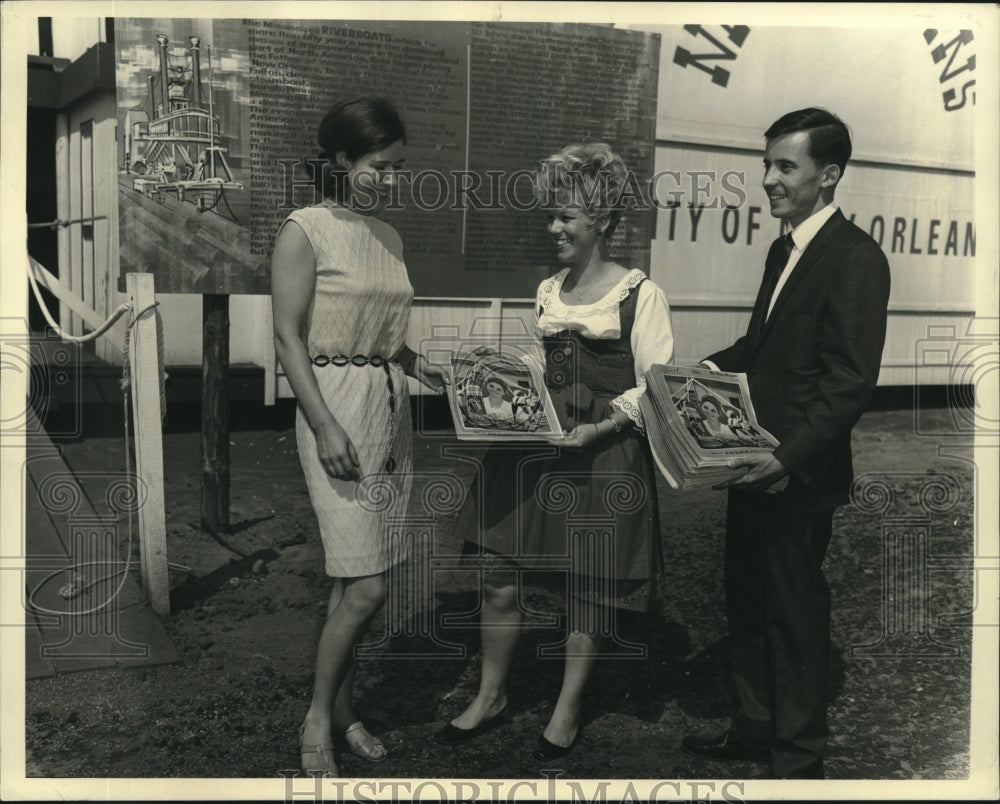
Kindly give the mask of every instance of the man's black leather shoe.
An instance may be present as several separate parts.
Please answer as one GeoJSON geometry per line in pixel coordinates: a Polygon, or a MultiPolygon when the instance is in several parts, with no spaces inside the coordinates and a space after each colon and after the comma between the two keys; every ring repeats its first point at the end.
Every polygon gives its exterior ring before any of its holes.
{"type": "Polygon", "coordinates": [[[686,736],[682,741],[682,751],[697,757],[714,761],[749,761],[766,762],[771,760],[771,752],[768,746],[747,741],[735,731],[730,730],[722,732],[706,732],[686,736]]]}

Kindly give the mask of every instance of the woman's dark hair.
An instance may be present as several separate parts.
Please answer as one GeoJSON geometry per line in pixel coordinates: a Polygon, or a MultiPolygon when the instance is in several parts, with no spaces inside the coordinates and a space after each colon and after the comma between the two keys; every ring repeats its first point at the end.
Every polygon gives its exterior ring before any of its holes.
{"type": "Polygon", "coordinates": [[[364,155],[382,150],[398,141],[406,142],[405,127],[393,105],[383,98],[372,96],[362,96],[338,102],[328,110],[318,128],[317,141],[320,147],[319,159],[328,161],[315,177],[316,185],[322,194],[340,202],[344,201],[347,193],[346,170],[336,163],[336,154],[341,151],[353,162],[364,155]]]}
{"type": "Polygon", "coordinates": [[[482,389],[483,394],[488,396],[488,392],[487,390],[491,384],[494,384],[500,386],[505,396],[509,393],[509,389],[503,381],[496,377],[489,377],[483,382],[482,389]]]}
{"type": "Polygon", "coordinates": [[[715,408],[717,420],[722,424],[722,413],[723,413],[721,404],[713,397],[706,395],[699,400],[699,408],[706,402],[710,403],[715,408]]]}

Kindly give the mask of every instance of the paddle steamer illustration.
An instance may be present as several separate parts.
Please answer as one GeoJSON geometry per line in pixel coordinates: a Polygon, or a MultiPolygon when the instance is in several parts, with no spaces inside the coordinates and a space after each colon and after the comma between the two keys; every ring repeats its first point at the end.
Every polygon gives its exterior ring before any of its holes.
{"type": "Polygon", "coordinates": [[[168,53],[168,37],[161,34],[156,36],[159,52],[159,75],[152,71],[148,77],[149,88],[148,107],[126,112],[124,142],[124,174],[131,177],[131,189],[157,201],[169,200],[192,204],[198,212],[215,212],[238,223],[226,196],[227,191],[243,191],[244,185],[235,179],[225,156],[224,138],[219,129],[219,117],[213,113],[211,50],[208,50],[208,92],[203,94],[200,58],[200,37],[189,36],[188,57],[179,65],[168,53]]]}

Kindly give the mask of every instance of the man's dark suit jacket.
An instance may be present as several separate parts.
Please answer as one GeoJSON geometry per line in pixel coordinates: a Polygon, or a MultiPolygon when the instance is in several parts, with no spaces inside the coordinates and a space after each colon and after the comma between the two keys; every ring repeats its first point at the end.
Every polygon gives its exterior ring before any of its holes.
{"type": "Polygon", "coordinates": [[[850,432],[860,417],[877,382],[885,336],[890,280],[888,261],[876,242],[837,210],[809,243],[776,299],[769,318],[766,288],[785,255],[781,239],[772,244],[765,265],[765,273],[746,335],[730,347],[707,358],[724,371],[746,373],[757,420],[781,442],[773,453],[791,473],[787,490],[776,495],[783,505],[799,510],[815,512],[832,509],[846,502],[853,479],[850,432]]]}

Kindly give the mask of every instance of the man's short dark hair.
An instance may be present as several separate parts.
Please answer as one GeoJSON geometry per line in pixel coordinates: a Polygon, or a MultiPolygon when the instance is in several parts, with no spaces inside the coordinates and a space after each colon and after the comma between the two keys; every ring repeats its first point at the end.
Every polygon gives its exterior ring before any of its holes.
{"type": "Polygon", "coordinates": [[[808,131],[810,156],[820,165],[836,164],[843,175],[852,152],[850,131],[844,122],[834,114],[824,109],[811,107],[785,114],[771,125],[765,133],[765,139],[769,141],[780,136],[800,131],[808,131]]]}

